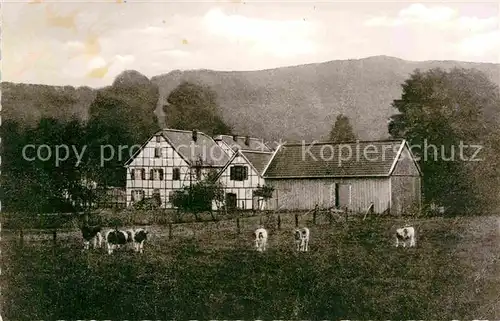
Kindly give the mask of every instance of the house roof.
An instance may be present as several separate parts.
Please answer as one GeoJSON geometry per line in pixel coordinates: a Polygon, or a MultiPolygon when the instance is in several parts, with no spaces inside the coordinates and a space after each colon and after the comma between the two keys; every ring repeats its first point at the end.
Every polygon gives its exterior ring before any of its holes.
{"type": "Polygon", "coordinates": [[[229,155],[209,136],[199,131],[197,133],[197,140],[195,143],[192,138],[193,131],[171,129],[164,129],[157,132],[148,139],[134,154],[125,164],[127,166],[131,162],[154,136],[161,135],[167,140],[174,149],[188,164],[193,165],[195,161],[202,159],[202,166],[206,166],[223,167],[229,160],[229,155]]]}
{"type": "Polygon", "coordinates": [[[329,143],[299,144],[285,144],[280,147],[264,173],[264,177],[269,178],[308,178],[331,177],[360,177],[389,176],[394,168],[403,148],[407,143],[403,140],[388,140],[384,141],[365,141],[337,144],[329,143]]]}
{"type": "Polygon", "coordinates": [[[193,141],[192,136],[193,132],[189,131],[172,129],[164,129],[160,132],[172,146],[188,163],[193,164],[193,162],[199,159],[203,160],[203,165],[208,166],[224,166],[229,161],[229,157],[225,151],[214,141],[214,139],[200,131],[197,132],[197,142],[193,141]]]}
{"type": "Polygon", "coordinates": [[[246,137],[244,136],[236,136],[236,140],[234,140],[234,137],[230,135],[219,135],[213,138],[216,140],[221,140],[227,144],[233,150],[237,149],[250,150],[268,152],[273,151],[265,143],[263,139],[253,137],[249,137],[249,145],[245,145],[246,137]]]}
{"type": "Polygon", "coordinates": [[[261,152],[257,151],[241,150],[241,152],[244,156],[253,166],[258,172],[261,176],[262,175],[267,165],[271,159],[273,155],[273,152],[261,152]]]}
{"type": "Polygon", "coordinates": [[[280,145],[284,144],[284,142],[270,141],[272,142],[268,142],[267,141],[266,146],[268,146],[271,151],[273,151],[277,150],[280,145]]]}

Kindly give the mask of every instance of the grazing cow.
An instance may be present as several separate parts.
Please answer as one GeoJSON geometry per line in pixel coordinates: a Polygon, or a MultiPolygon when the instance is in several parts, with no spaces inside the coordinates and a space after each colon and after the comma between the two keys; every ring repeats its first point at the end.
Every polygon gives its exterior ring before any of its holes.
{"type": "Polygon", "coordinates": [[[405,248],[408,242],[410,247],[414,247],[415,245],[415,231],[414,227],[405,226],[407,227],[397,229],[395,234],[396,238],[396,247],[398,247],[400,242],[401,243],[402,243],[405,248]]]}
{"type": "Polygon", "coordinates": [[[142,228],[138,228],[140,229],[135,230],[133,238],[134,246],[134,250],[137,252],[143,253],[143,247],[145,240],[147,240],[148,231],[142,228]]]}
{"type": "Polygon", "coordinates": [[[108,254],[112,254],[113,250],[116,249],[133,241],[133,237],[134,233],[133,230],[130,230],[124,231],[116,229],[107,231],[106,236],[105,236],[108,253],[108,254]]]}
{"type": "Polygon", "coordinates": [[[90,242],[92,241],[93,249],[96,249],[97,247],[101,248],[102,242],[102,237],[101,230],[102,230],[100,226],[93,226],[83,225],[81,228],[82,235],[84,244],[84,250],[88,250],[90,246],[90,242]]]}
{"type": "Polygon", "coordinates": [[[295,229],[295,241],[297,248],[296,246],[297,251],[306,252],[308,251],[308,247],[310,232],[308,228],[304,227],[300,229],[295,229]]]}
{"type": "Polygon", "coordinates": [[[254,233],[255,237],[255,244],[257,251],[262,252],[266,250],[267,244],[268,234],[266,230],[267,229],[261,228],[257,228],[254,233]]]}

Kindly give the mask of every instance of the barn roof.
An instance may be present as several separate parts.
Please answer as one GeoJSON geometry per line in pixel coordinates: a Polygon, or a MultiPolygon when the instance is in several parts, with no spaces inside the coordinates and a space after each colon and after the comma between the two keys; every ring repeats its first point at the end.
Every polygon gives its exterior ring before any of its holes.
{"type": "Polygon", "coordinates": [[[223,135],[219,135],[215,137],[214,136],[214,140],[221,140],[227,144],[231,149],[250,150],[268,152],[273,151],[265,143],[263,139],[253,137],[249,137],[249,145],[246,145],[245,140],[246,142],[246,136],[239,136],[223,135]]]}
{"type": "Polygon", "coordinates": [[[129,164],[152,138],[158,135],[162,135],[170,144],[174,149],[188,164],[193,165],[198,160],[202,160],[202,166],[206,166],[223,167],[229,160],[229,155],[209,136],[202,132],[197,131],[197,141],[193,142],[193,131],[170,129],[164,129],[157,132],[144,143],[138,151],[127,161],[125,165],[129,164]]]}
{"type": "Polygon", "coordinates": [[[242,150],[241,152],[244,156],[253,166],[258,172],[261,176],[262,175],[267,165],[271,159],[273,154],[273,152],[262,152],[254,151],[242,150]]]}
{"type": "Polygon", "coordinates": [[[363,141],[349,143],[335,144],[331,143],[291,144],[284,144],[277,150],[275,155],[265,172],[263,177],[270,178],[309,178],[332,177],[366,177],[389,176],[395,165],[403,148],[407,143],[403,140],[388,140],[384,141],[363,141]]]}

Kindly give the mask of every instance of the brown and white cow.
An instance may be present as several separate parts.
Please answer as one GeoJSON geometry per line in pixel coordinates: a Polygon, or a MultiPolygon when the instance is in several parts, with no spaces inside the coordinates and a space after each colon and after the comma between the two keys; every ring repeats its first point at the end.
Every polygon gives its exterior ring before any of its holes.
{"type": "Polygon", "coordinates": [[[116,228],[112,230],[110,230],[107,232],[105,237],[108,254],[112,254],[115,249],[118,249],[132,242],[133,240],[133,234],[134,234],[133,230],[126,230],[128,231],[119,230],[116,228]]]}
{"type": "Polygon", "coordinates": [[[307,252],[308,250],[308,245],[309,241],[310,233],[309,229],[306,227],[304,227],[299,229],[295,229],[294,234],[294,238],[296,246],[296,250],[302,252],[307,252]]]}
{"type": "Polygon", "coordinates": [[[136,230],[135,229],[133,237],[134,249],[136,252],[143,253],[144,242],[147,240],[149,232],[142,228],[140,228],[136,230]]]}
{"type": "Polygon", "coordinates": [[[396,236],[396,247],[398,247],[400,243],[402,243],[404,248],[409,242],[409,247],[413,247],[416,245],[415,238],[415,231],[414,227],[408,226],[405,227],[396,229],[395,238],[396,236]]]}
{"type": "Polygon", "coordinates": [[[92,242],[92,245],[93,249],[100,248],[101,248],[102,244],[102,233],[101,235],[102,228],[99,226],[89,226],[85,224],[81,227],[81,231],[83,239],[84,246],[84,250],[88,250],[90,246],[90,242],[92,242]]]}
{"type": "Polygon", "coordinates": [[[266,229],[262,228],[257,228],[254,233],[255,239],[255,246],[257,251],[262,252],[266,250],[267,246],[268,233],[267,233],[266,229]]]}

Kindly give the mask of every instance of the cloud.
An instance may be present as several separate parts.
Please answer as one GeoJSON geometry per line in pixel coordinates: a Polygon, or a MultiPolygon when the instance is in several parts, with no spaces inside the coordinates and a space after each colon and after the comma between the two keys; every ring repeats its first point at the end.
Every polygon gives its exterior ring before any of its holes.
{"type": "Polygon", "coordinates": [[[95,57],[90,60],[87,66],[88,66],[89,69],[100,68],[107,65],[106,61],[103,57],[97,56],[99,57],[95,57]]]}
{"type": "Polygon", "coordinates": [[[408,21],[423,22],[432,23],[439,22],[448,21],[452,19],[457,15],[457,11],[448,7],[440,6],[436,6],[429,8],[422,4],[411,4],[408,8],[402,9],[399,13],[399,18],[408,21]]]}
{"type": "Polygon", "coordinates": [[[444,30],[479,32],[497,27],[498,23],[498,17],[481,18],[468,16],[461,16],[458,10],[443,6],[436,6],[428,7],[422,4],[413,4],[408,7],[400,10],[396,17],[380,16],[372,17],[364,21],[364,25],[373,27],[380,26],[392,27],[405,25],[410,26],[416,26],[428,28],[436,28],[444,30]]]}
{"type": "Polygon", "coordinates": [[[119,63],[124,64],[129,64],[135,61],[135,57],[132,55],[123,55],[125,56],[119,55],[115,55],[115,57],[114,57],[119,63]]]}
{"type": "Polygon", "coordinates": [[[494,31],[480,34],[469,37],[460,42],[459,47],[460,51],[464,54],[479,57],[483,56],[489,53],[500,53],[500,30],[496,30],[494,31]]]}
{"type": "Polygon", "coordinates": [[[220,37],[225,38],[234,44],[243,44],[251,47],[254,52],[261,53],[270,53],[279,56],[290,56],[310,53],[314,53],[316,49],[316,45],[311,39],[315,31],[315,27],[313,23],[302,20],[269,20],[254,18],[250,18],[239,15],[228,15],[219,9],[212,9],[204,17],[203,22],[209,32],[220,37]]]}
{"type": "Polygon", "coordinates": [[[126,69],[134,69],[150,77],[178,69],[255,70],[341,59],[353,59],[382,54],[413,60],[455,60],[499,62],[498,31],[498,6],[473,4],[419,5],[407,5],[404,9],[397,3],[365,5],[360,9],[358,4],[339,3],[325,4],[298,2],[288,4],[266,3],[227,4],[221,3],[139,3],[118,5],[112,1],[109,3],[59,3],[46,11],[47,4],[30,5],[10,2],[2,6],[4,17],[2,34],[3,76],[6,81],[68,85],[86,85],[94,87],[109,85],[118,74],[126,69]],[[375,11],[382,12],[375,16],[369,14],[375,11]]]}

